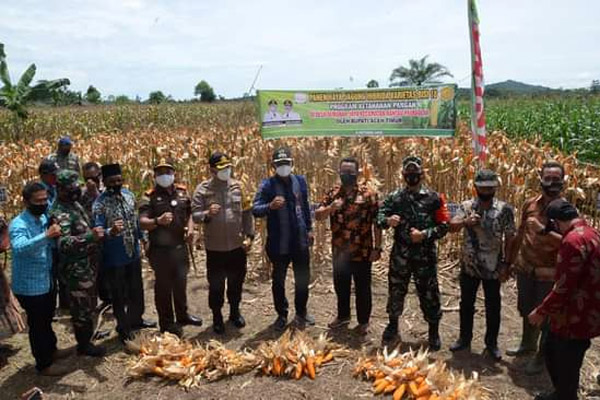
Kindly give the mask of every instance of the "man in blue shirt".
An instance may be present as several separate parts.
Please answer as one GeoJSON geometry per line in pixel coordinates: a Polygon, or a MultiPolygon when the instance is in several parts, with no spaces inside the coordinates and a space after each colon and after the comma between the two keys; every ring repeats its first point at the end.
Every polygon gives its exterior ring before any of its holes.
{"type": "Polygon", "coordinates": [[[136,206],[135,196],[129,190],[122,188],[123,180],[120,164],[108,164],[101,167],[104,185],[106,189],[93,204],[93,213],[95,226],[104,228],[106,233],[104,238],[102,254],[102,267],[111,291],[113,310],[114,315],[117,321],[117,330],[122,341],[130,340],[132,330],[155,327],[156,323],[147,322],[142,319],[144,311],[144,296],[141,270],[140,249],[139,240],[141,236],[136,206]]]}
{"type": "Polygon", "coordinates": [[[32,353],[36,361],[36,368],[41,374],[49,376],[58,376],[69,372],[65,368],[52,363],[57,359],[68,356],[69,352],[62,350],[57,350],[57,340],[52,328],[52,320],[55,304],[55,294],[53,290],[52,269],[52,241],[59,237],[61,233],[60,227],[56,224],[49,225],[47,216],[48,196],[45,186],[39,182],[30,182],[24,188],[22,194],[26,209],[11,222],[9,229],[9,235],[13,254],[12,261],[12,289],[20,304],[27,314],[27,321],[29,328],[29,339],[32,353]]]}
{"type": "Polygon", "coordinates": [[[309,247],[313,242],[311,216],[311,212],[308,200],[308,188],[305,178],[291,173],[293,165],[291,150],[287,146],[276,150],[273,155],[272,165],[275,170],[275,175],[262,181],[253,203],[253,215],[258,218],[267,218],[267,236],[266,252],[273,266],[272,279],[272,289],[275,306],[278,316],[274,324],[276,330],[284,330],[287,324],[288,308],[288,302],[285,295],[285,282],[288,266],[292,262],[295,280],[295,298],[296,320],[298,325],[314,325],[315,321],[313,317],[307,313],[307,304],[309,293],[310,266],[309,247]]]}

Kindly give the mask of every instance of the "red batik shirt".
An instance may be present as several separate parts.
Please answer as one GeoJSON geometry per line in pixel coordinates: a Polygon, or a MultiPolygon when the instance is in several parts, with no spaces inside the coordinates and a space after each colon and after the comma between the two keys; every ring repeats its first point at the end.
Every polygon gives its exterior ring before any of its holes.
{"type": "Polygon", "coordinates": [[[536,311],[541,314],[549,317],[552,331],[562,337],[576,339],[589,339],[600,335],[600,235],[598,231],[591,227],[583,220],[578,220],[563,237],[558,254],[554,287],[536,311]]]}
{"type": "Polygon", "coordinates": [[[330,220],[332,235],[332,249],[334,258],[348,252],[351,261],[368,261],[373,250],[373,229],[378,211],[378,204],[377,195],[364,186],[355,186],[351,192],[346,192],[339,186],[335,186],[324,198],[320,205],[329,206],[334,201],[340,198],[344,200],[343,206],[331,214],[330,220]]]}

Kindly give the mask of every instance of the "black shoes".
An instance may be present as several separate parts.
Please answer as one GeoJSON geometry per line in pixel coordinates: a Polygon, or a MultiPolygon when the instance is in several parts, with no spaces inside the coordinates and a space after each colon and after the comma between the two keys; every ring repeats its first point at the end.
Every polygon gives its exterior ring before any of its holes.
{"type": "Polygon", "coordinates": [[[484,350],[484,354],[488,356],[494,360],[495,361],[500,361],[502,358],[502,354],[498,348],[497,346],[489,346],[484,350]]]}
{"type": "Polygon", "coordinates": [[[182,320],[178,320],[178,324],[182,325],[183,326],[187,325],[198,326],[202,326],[203,322],[202,318],[198,317],[188,314],[186,318],[182,320]]]}
{"type": "Polygon", "coordinates": [[[449,350],[453,352],[457,352],[465,350],[469,350],[471,349],[471,345],[470,341],[462,340],[464,339],[459,338],[455,343],[450,346],[449,350]]]}
{"type": "Polygon", "coordinates": [[[394,341],[398,336],[398,321],[391,318],[390,317],[390,321],[386,327],[384,331],[382,336],[382,340],[384,343],[388,343],[394,341]]]}
{"type": "Polygon", "coordinates": [[[287,325],[287,316],[285,316],[279,315],[273,325],[275,330],[278,331],[284,331],[287,325]]]}
{"type": "Polygon", "coordinates": [[[132,327],[132,330],[139,330],[144,329],[155,328],[157,327],[157,323],[155,322],[142,319],[141,323],[139,325],[132,327]]]}
{"type": "Polygon", "coordinates": [[[230,315],[229,320],[236,328],[240,329],[245,327],[246,326],[246,322],[244,318],[241,314],[237,313],[238,314],[230,315]]]}
{"type": "Polygon", "coordinates": [[[161,332],[168,332],[177,336],[181,338],[183,334],[183,330],[181,326],[179,324],[173,323],[175,324],[171,324],[163,329],[161,329],[161,332]]]}

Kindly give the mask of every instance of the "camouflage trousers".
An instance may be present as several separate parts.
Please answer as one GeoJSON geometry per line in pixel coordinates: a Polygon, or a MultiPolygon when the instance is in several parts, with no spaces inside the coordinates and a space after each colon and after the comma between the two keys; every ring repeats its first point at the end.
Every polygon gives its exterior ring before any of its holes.
{"type": "Polygon", "coordinates": [[[431,257],[416,259],[405,258],[398,252],[392,252],[390,259],[390,265],[388,275],[388,282],[389,294],[387,306],[387,312],[392,317],[398,317],[403,314],[405,298],[408,292],[408,287],[412,277],[414,280],[418,295],[421,309],[425,319],[429,323],[437,323],[441,318],[442,314],[441,310],[440,297],[437,275],[437,257],[431,257]]]}
{"type": "Polygon", "coordinates": [[[66,282],[69,298],[71,319],[77,341],[79,346],[86,346],[90,341],[94,331],[95,317],[97,302],[96,279],[96,266],[86,259],[67,264],[61,265],[62,278],[66,282]]]}

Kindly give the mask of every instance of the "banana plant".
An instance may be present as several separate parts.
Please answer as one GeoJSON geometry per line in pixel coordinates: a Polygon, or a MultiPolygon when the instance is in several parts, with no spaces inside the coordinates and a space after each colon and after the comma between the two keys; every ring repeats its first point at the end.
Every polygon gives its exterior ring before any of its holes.
{"type": "Polygon", "coordinates": [[[38,81],[35,85],[31,85],[36,72],[36,68],[35,64],[31,64],[22,75],[16,84],[12,83],[8,69],[4,48],[4,44],[0,43],[0,80],[3,86],[0,89],[0,106],[6,107],[13,114],[17,129],[28,116],[27,105],[34,101],[41,101],[50,97],[52,92],[62,87],[69,85],[70,81],[66,78],[53,80],[44,80],[38,81]]]}

